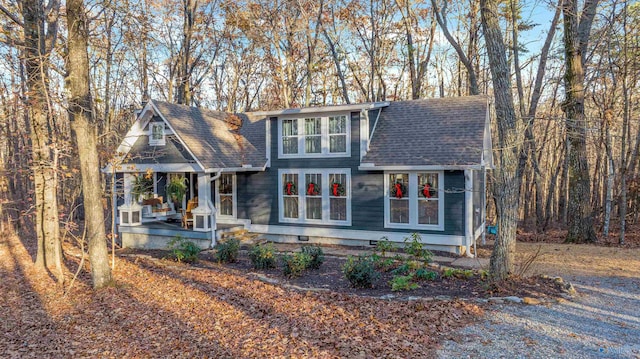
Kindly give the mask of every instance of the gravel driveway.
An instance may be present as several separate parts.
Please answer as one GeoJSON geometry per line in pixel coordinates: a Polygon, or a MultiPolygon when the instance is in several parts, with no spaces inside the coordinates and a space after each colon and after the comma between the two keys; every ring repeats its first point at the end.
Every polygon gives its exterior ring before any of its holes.
{"type": "Polygon", "coordinates": [[[461,339],[446,341],[442,349],[437,352],[438,358],[640,358],[640,278],[614,277],[587,277],[569,276],[564,279],[571,281],[579,294],[574,300],[548,306],[531,306],[520,304],[493,305],[487,310],[484,322],[462,329],[459,333],[461,339]]]}

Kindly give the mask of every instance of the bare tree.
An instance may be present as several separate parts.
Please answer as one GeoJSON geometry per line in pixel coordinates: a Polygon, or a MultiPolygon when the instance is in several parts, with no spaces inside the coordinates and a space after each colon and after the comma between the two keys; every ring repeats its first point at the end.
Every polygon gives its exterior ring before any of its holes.
{"type": "Polygon", "coordinates": [[[36,229],[38,248],[35,266],[41,269],[50,268],[54,269],[54,274],[60,283],[64,282],[62,258],[62,250],[60,241],[57,190],[58,179],[56,170],[58,157],[54,132],[51,126],[53,113],[49,96],[49,79],[50,57],[57,38],[59,12],[60,4],[58,0],[52,0],[45,6],[40,0],[25,0],[22,4],[24,39],[24,46],[23,53],[27,79],[26,83],[28,89],[26,101],[30,123],[34,182],[35,187],[36,229]]]}
{"type": "Polygon", "coordinates": [[[506,57],[506,52],[498,18],[497,0],[480,0],[482,23],[493,83],[498,132],[497,167],[495,171],[494,195],[496,203],[498,232],[490,262],[490,276],[497,280],[505,279],[513,270],[513,259],[514,259],[520,184],[520,178],[517,174],[518,158],[522,135],[518,126],[511,89],[510,72],[506,57]]]}
{"type": "Polygon", "coordinates": [[[85,221],[93,287],[97,289],[108,285],[111,281],[111,271],[109,265],[105,231],[104,215],[101,198],[100,166],[97,148],[97,130],[95,124],[90,90],[87,21],[83,0],[67,0],[68,46],[67,63],[67,82],[70,94],[69,105],[69,115],[79,156],[85,212],[85,221]]]}
{"type": "Polygon", "coordinates": [[[594,228],[593,219],[593,211],[591,205],[591,191],[589,165],[587,158],[586,132],[587,124],[584,106],[585,99],[584,82],[585,77],[584,72],[585,59],[591,27],[599,0],[585,0],[584,8],[578,22],[578,0],[564,0],[563,4],[565,59],[565,101],[563,105],[563,109],[566,115],[567,139],[569,145],[568,154],[569,185],[568,218],[568,224],[569,228],[566,241],[579,243],[584,242],[596,242],[597,238],[594,228]]]}

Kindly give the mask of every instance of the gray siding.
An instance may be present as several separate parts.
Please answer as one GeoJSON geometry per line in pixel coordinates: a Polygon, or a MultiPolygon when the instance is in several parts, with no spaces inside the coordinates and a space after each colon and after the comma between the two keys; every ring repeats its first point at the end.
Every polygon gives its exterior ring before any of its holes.
{"type": "MultiPolygon", "coordinates": [[[[253,224],[291,226],[308,226],[315,227],[319,225],[289,224],[279,222],[278,213],[278,169],[287,168],[301,169],[308,168],[351,168],[352,200],[351,204],[352,226],[336,226],[332,225],[322,226],[348,229],[397,232],[413,232],[409,230],[384,228],[384,177],[383,172],[358,171],[360,143],[359,113],[355,112],[351,115],[351,158],[278,159],[278,133],[277,118],[271,118],[271,167],[264,172],[237,173],[238,207],[238,218],[250,219],[253,224]]],[[[444,197],[445,205],[445,231],[419,231],[423,233],[464,235],[464,173],[460,171],[445,171],[444,176],[446,193],[444,197]]]]}

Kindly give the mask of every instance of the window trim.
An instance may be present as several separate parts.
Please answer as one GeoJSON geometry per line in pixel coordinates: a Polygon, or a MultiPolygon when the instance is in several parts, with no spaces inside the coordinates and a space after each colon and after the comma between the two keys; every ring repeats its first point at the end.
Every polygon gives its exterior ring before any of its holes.
{"type": "Polygon", "coordinates": [[[351,199],[351,169],[339,168],[318,168],[314,169],[278,169],[278,207],[279,223],[285,223],[331,225],[352,226],[351,199]],[[345,194],[346,204],[346,220],[342,221],[336,220],[330,220],[330,194],[328,184],[330,174],[346,174],[345,194]],[[322,188],[321,192],[322,204],[322,219],[306,219],[306,186],[299,187],[305,182],[306,174],[320,174],[322,179],[322,188]],[[298,219],[284,217],[284,184],[281,177],[285,174],[298,174],[298,219]]]}
{"type": "Polygon", "coordinates": [[[277,118],[278,124],[278,158],[315,158],[338,157],[351,157],[351,113],[330,113],[328,114],[310,114],[307,116],[283,116],[277,118]],[[329,117],[344,116],[346,121],[346,152],[330,152],[330,137],[339,135],[341,134],[329,134],[329,117]],[[305,153],[305,140],[307,136],[305,131],[305,118],[320,118],[321,122],[321,153],[305,153]],[[288,137],[297,137],[298,145],[298,153],[285,154],[283,146],[283,120],[293,120],[297,120],[297,135],[288,137]]]}
{"type": "Polygon", "coordinates": [[[411,171],[401,170],[395,171],[384,171],[384,228],[409,229],[418,229],[425,230],[444,231],[444,201],[445,197],[444,184],[444,171],[427,171],[413,170],[411,171]],[[428,224],[418,224],[418,204],[419,200],[418,191],[418,173],[433,173],[438,174],[438,225],[428,224]],[[389,175],[393,173],[407,173],[409,176],[408,196],[409,206],[409,223],[392,223],[390,220],[390,199],[391,201],[390,190],[389,175]]]}
{"type": "Polygon", "coordinates": [[[156,121],[154,122],[150,122],[149,125],[148,133],[149,139],[149,145],[154,146],[164,146],[166,143],[166,132],[165,123],[161,121],[156,121]],[[161,127],[162,129],[162,138],[158,139],[154,139],[154,128],[156,128],[157,127],[161,127]]]}
{"type": "Polygon", "coordinates": [[[236,173],[222,173],[222,175],[232,175],[232,209],[233,215],[227,215],[221,214],[220,210],[221,206],[221,199],[219,190],[220,178],[216,179],[214,184],[215,190],[215,206],[217,210],[216,213],[216,217],[220,219],[237,219],[237,177],[236,173]]]}

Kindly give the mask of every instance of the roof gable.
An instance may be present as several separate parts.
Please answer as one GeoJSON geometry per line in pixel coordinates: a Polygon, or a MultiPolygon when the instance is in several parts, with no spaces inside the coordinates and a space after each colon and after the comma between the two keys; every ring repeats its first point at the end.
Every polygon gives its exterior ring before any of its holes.
{"type": "Polygon", "coordinates": [[[262,168],[266,162],[264,138],[264,122],[258,123],[228,113],[158,101],[153,102],[162,117],[206,170],[213,170],[248,167],[262,168]],[[241,122],[237,122],[239,118],[241,122]]]}

